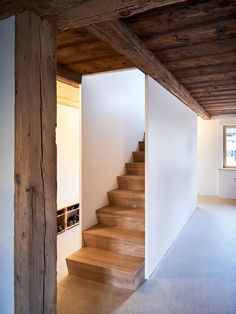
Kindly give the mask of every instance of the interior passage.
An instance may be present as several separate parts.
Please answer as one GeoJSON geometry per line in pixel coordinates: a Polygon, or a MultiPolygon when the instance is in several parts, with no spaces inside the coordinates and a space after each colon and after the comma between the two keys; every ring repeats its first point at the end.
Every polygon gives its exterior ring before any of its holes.
{"type": "Polygon", "coordinates": [[[202,197],[199,201],[199,206],[195,211],[186,225],[164,257],[151,278],[147,281],[134,293],[128,290],[115,288],[108,285],[70,276],[65,279],[58,287],[58,314],[63,313],[71,314],[80,313],[122,313],[127,314],[132,313],[185,314],[236,314],[236,308],[236,201],[202,197]]]}

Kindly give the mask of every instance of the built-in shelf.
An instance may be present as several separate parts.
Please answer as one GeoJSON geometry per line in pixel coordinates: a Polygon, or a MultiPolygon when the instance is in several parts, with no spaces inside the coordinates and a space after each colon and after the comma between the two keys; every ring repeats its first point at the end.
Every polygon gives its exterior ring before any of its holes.
{"type": "Polygon", "coordinates": [[[80,215],[79,207],[79,203],[78,203],[71,205],[57,210],[57,234],[61,234],[61,233],[74,227],[79,225],[79,213],[80,215]]]}

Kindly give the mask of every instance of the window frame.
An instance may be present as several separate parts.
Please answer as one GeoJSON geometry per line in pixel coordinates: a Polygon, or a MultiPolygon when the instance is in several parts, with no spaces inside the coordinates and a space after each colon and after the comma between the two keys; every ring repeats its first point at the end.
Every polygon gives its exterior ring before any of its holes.
{"type": "Polygon", "coordinates": [[[226,131],[228,128],[232,128],[236,129],[236,125],[224,125],[223,128],[223,168],[234,169],[236,169],[236,166],[233,166],[227,165],[226,158],[227,153],[226,148],[226,131]]]}

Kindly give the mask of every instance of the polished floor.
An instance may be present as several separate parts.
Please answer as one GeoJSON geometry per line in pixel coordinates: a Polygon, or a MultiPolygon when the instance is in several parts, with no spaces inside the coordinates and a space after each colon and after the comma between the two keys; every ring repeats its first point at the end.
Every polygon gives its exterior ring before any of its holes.
{"type": "Polygon", "coordinates": [[[141,314],[236,314],[236,200],[226,200],[204,197],[200,197],[199,206],[195,211],[188,222],[175,241],[150,279],[143,284],[136,292],[115,288],[108,285],[70,276],[66,276],[60,283],[58,287],[58,314],[104,314],[108,313],[141,314]]]}

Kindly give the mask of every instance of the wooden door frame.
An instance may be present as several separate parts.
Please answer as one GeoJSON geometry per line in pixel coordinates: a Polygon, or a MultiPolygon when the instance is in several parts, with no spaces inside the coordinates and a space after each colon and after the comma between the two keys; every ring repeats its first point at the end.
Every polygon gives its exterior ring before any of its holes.
{"type": "Polygon", "coordinates": [[[56,142],[55,138],[56,126],[56,27],[29,10],[16,15],[15,26],[15,138],[15,237],[14,241],[15,277],[15,314],[56,313],[56,260],[57,256],[56,247],[56,175],[56,142]]]}

